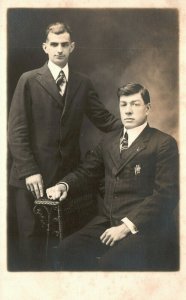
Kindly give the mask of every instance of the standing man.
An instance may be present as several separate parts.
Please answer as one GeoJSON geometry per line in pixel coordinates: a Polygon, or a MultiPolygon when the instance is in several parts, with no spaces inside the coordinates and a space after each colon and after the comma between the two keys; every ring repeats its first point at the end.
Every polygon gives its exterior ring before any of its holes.
{"type": "Polygon", "coordinates": [[[146,120],[150,110],[150,98],[148,90],[139,84],[130,83],[118,89],[118,94],[120,105],[121,120],[124,126],[122,130],[117,130],[106,135],[103,140],[89,155],[82,165],[75,171],[63,178],[61,182],[47,190],[47,196],[51,199],[64,199],[67,195],[75,195],[92,183],[96,184],[105,172],[105,195],[101,213],[82,229],[63,240],[61,244],[60,255],[63,270],[169,270],[176,269],[176,238],[174,224],[173,211],[178,200],[178,151],[175,139],[169,135],[149,126],[146,120]]]}
{"type": "Polygon", "coordinates": [[[28,269],[35,268],[35,255],[39,250],[35,242],[35,221],[32,210],[33,208],[34,198],[38,198],[43,197],[45,189],[53,184],[76,167],[80,159],[79,137],[84,114],[101,130],[107,132],[120,125],[120,121],[110,114],[99,100],[98,96],[89,78],[85,75],[75,72],[69,67],[68,62],[69,58],[75,47],[75,43],[72,39],[71,30],[67,24],[60,22],[49,25],[46,31],[46,39],[43,44],[43,50],[48,56],[48,60],[43,67],[24,73],[21,77],[17,85],[12,102],[9,117],[9,142],[10,148],[13,158],[13,163],[10,176],[10,185],[15,187],[14,197],[15,197],[20,242],[21,256],[23,264],[23,269],[28,269]]]}

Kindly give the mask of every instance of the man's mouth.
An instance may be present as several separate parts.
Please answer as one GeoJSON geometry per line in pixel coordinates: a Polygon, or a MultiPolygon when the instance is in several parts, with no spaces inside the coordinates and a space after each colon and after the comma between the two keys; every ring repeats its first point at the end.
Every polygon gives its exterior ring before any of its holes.
{"type": "Polygon", "coordinates": [[[56,55],[56,57],[60,59],[64,59],[66,57],[61,55],[56,55]]]}

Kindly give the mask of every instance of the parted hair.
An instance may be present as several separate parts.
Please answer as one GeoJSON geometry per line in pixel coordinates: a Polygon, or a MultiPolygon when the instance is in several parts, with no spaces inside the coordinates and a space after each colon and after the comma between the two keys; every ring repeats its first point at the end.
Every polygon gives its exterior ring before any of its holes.
{"type": "Polygon", "coordinates": [[[49,33],[51,32],[55,34],[60,34],[65,32],[69,33],[71,40],[72,38],[72,33],[71,29],[69,25],[63,22],[54,22],[56,23],[52,23],[48,25],[45,31],[45,40],[47,40],[48,36],[49,33]]]}
{"type": "Polygon", "coordinates": [[[145,104],[150,103],[150,98],[149,91],[144,87],[141,84],[137,83],[133,83],[131,82],[119,88],[118,87],[117,95],[119,99],[121,95],[127,96],[132,95],[138,93],[140,93],[143,100],[145,104]]]}

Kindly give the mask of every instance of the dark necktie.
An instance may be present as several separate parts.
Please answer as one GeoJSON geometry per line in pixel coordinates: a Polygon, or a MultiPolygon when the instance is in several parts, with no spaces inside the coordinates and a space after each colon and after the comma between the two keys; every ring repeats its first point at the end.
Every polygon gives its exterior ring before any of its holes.
{"type": "Polygon", "coordinates": [[[120,151],[122,152],[124,150],[128,149],[128,134],[126,131],[125,133],[121,140],[120,145],[120,151]]]}
{"type": "Polygon", "coordinates": [[[64,92],[63,88],[62,90],[63,85],[65,85],[66,81],[65,75],[63,71],[61,70],[59,73],[59,74],[56,80],[56,83],[60,94],[63,96],[64,92]]]}

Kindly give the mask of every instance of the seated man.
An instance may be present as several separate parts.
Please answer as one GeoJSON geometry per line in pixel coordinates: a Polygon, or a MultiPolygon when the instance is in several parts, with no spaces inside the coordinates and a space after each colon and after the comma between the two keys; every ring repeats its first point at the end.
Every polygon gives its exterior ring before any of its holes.
{"type": "Polygon", "coordinates": [[[83,228],[79,231],[64,239],[60,246],[59,254],[62,270],[170,270],[177,268],[176,259],[172,260],[176,244],[173,212],[178,200],[178,152],[176,140],[167,134],[149,126],[147,119],[150,109],[150,98],[148,90],[139,84],[130,83],[118,89],[118,94],[121,118],[124,126],[123,130],[116,130],[105,135],[102,141],[94,150],[90,152],[82,165],[75,171],[64,177],[61,182],[47,190],[47,196],[51,199],[65,199],[67,195],[75,195],[81,192],[92,184],[97,184],[100,178],[105,174],[105,194],[102,207],[102,212],[83,228]]]}

